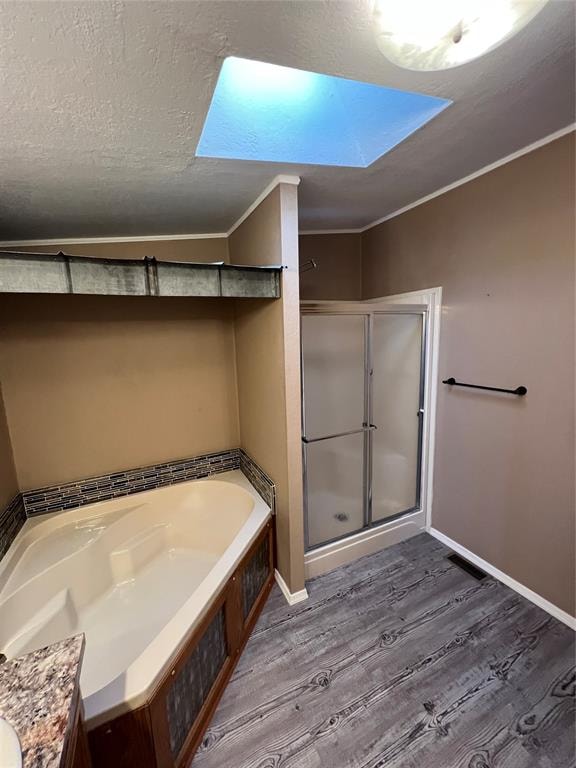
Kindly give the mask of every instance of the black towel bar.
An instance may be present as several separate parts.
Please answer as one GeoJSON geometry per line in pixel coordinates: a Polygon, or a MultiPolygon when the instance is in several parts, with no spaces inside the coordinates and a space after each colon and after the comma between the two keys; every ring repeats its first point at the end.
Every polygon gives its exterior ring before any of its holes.
{"type": "Polygon", "coordinates": [[[524,386],[520,386],[515,389],[510,389],[470,384],[459,382],[452,377],[442,381],[442,383],[452,386],[456,386],[500,392],[512,394],[519,396],[523,396],[527,394],[527,388],[524,386]]]}

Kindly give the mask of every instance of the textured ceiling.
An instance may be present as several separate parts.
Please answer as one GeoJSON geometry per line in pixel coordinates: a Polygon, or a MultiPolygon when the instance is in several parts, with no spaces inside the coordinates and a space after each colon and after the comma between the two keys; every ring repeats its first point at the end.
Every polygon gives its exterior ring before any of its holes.
{"type": "Polygon", "coordinates": [[[394,67],[380,55],[372,34],[370,0],[335,2],[286,0],[180,2],[30,2],[0,1],[0,239],[225,232],[277,173],[300,174],[300,222],[302,230],[360,227],[446,185],[571,123],[574,119],[574,3],[570,0],[553,0],[531,24],[502,47],[475,62],[441,73],[413,73],[394,67]],[[357,169],[194,158],[194,153],[222,60],[231,54],[453,99],[455,105],[367,169],[357,169]]]}

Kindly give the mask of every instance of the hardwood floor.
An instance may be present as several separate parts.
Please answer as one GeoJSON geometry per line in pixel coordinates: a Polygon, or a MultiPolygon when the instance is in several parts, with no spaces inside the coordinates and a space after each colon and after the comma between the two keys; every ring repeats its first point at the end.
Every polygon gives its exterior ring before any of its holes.
{"type": "Polygon", "coordinates": [[[193,763],[194,768],[575,768],[576,764],[575,639],[572,631],[494,579],[478,581],[446,559],[449,550],[426,533],[309,582],[310,600],[289,608],[275,587],[193,763]]]}

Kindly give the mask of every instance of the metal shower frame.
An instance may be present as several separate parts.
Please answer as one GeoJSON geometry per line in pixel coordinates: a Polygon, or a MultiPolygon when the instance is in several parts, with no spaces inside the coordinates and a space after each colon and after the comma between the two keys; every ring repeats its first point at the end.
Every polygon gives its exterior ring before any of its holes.
{"type": "Polygon", "coordinates": [[[306,436],[305,397],[305,384],[302,333],[301,340],[302,452],[304,497],[304,525],[305,551],[309,552],[329,544],[344,540],[363,531],[377,528],[399,518],[422,509],[423,441],[426,385],[426,358],[428,323],[428,307],[421,304],[413,305],[409,304],[386,306],[352,302],[302,302],[300,315],[351,315],[364,317],[364,421],[361,428],[311,439],[306,436]],[[383,519],[374,521],[372,517],[373,487],[373,432],[377,427],[372,422],[373,406],[373,351],[374,319],[375,315],[391,315],[405,314],[421,316],[422,322],[419,401],[417,414],[418,422],[418,443],[415,505],[407,509],[383,519]],[[337,537],[332,538],[313,545],[309,544],[307,447],[307,445],[320,441],[360,433],[364,433],[363,460],[363,523],[361,527],[337,537]]]}

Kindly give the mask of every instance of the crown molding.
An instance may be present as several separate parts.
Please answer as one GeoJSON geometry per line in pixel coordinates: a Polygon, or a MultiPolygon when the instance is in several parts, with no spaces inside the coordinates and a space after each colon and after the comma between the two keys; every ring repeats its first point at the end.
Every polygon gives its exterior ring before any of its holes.
{"type": "Polygon", "coordinates": [[[271,192],[280,184],[289,184],[297,186],[299,185],[301,180],[299,176],[279,174],[274,178],[232,226],[226,234],[229,237],[250,215],[271,192]]]}
{"type": "MultiPolygon", "coordinates": [[[[226,238],[234,232],[270,193],[278,184],[288,184],[297,185],[301,182],[299,176],[279,174],[275,177],[246,210],[227,232],[166,235],[72,238],[59,238],[0,241],[0,248],[21,247],[52,245],[91,244],[145,242],[226,238]]],[[[382,217],[362,227],[318,230],[300,230],[299,235],[361,234],[373,228],[454,189],[544,146],[576,130],[576,122],[565,127],[446,186],[382,217]]]]}
{"type": "Polygon", "coordinates": [[[573,123],[539,140],[476,171],[471,174],[456,181],[393,212],[373,221],[365,226],[354,229],[314,230],[308,231],[304,230],[299,233],[300,235],[337,234],[360,234],[369,230],[404,213],[471,181],[548,144],[576,130],[576,123],[573,123]]]}
{"type": "Polygon", "coordinates": [[[358,229],[335,229],[331,230],[316,230],[300,231],[299,234],[308,236],[319,235],[351,234],[359,234],[364,230],[358,229]]]}
{"type": "Polygon", "coordinates": [[[53,238],[47,239],[25,240],[0,241],[0,248],[45,245],[62,245],[124,243],[147,242],[170,241],[225,238],[227,238],[227,233],[206,233],[202,234],[193,234],[146,236],[132,237],[128,236],[110,237],[90,237],[68,238],[53,238]]]}
{"type": "Polygon", "coordinates": [[[300,176],[279,174],[275,176],[272,180],[227,232],[215,233],[148,236],[132,237],[128,236],[112,237],[72,238],[58,238],[26,240],[0,241],[0,248],[13,247],[19,246],[89,244],[145,242],[224,238],[228,238],[250,215],[267,196],[280,184],[299,185],[300,181],[300,176]]]}

